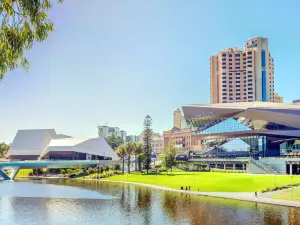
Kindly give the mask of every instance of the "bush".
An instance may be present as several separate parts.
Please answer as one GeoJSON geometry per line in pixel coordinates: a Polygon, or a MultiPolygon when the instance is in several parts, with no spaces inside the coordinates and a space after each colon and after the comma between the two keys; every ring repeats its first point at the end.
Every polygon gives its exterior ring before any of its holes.
{"type": "Polygon", "coordinates": [[[231,173],[246,173],[246,171],[244,170],[227,170],[221,169],[213,168],[212,167],[211,172],[216,172],[231,173]]]}
{"type": "Polygon", "coordinates": [[[88,167],[88,174],[93,174],[94,173],[94,169],[90,167],[89,169],[88,167]]]}
{"type": "Polygon", "coordinates": [[[115,164],[113,168],[115,169],[113,170],[121,170],[121,165],[119,164],[115,164]]]}

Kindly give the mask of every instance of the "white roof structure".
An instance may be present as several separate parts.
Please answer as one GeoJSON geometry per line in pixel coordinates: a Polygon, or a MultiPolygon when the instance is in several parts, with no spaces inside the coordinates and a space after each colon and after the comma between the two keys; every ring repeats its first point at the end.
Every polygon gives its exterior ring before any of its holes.
{"type": "Polygon", "coordinates": [[[241,102],[239,103],[210,104],[188,105],[182,106],[185,118],[190,119],[194,119],[201,117],[224,117],[240,117],[251,118],[255,120],[262,120],[275,123],[284,125],[296,128],[300,128],[300,105],[294,104],[273,103],[267,102],[241,102]]]}
{"type": "Polygon", "coordinates": [[[82,139],[76,138],[65,138],[61,139],[53,139],[48,146],[42,153],[40,157],[42,157],[48,153],[51,152],[57,152],[61,151],[70,152],[79,152],[94,155],[99,155],[103,156],[110,157],[114,160],[118,160],[119,159],[117,155],[107,143],[103,138],[82,139]]]}
{"type": "Polygon", "coordinates": [[[54,129],[35,129],[31,130],[19,130],[16,135],[12,143],[7,156],[19,156],[17,155],[36,156],[41,157],[51,151],[72,151],[108,157],[110,157],[114,160],[118,160],[118,156],[103,138],[93,138],[89,139],[77,138],[73,138],[69,136],[56,133],[54,129]]]}

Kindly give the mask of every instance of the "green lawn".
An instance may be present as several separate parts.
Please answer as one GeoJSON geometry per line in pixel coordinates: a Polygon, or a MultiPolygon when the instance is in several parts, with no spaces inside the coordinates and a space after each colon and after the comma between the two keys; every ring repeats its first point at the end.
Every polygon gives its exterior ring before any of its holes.
{"type": "Polygon", "coordinates": [[[17,177],[28,176],[30,172],[31,174],[33,171],[33,169],[20,169],[20,170],[16,176],[17,177]]]}
{"type": "Polygon", "coordinates": [[[275,199],[289,200],[300,201],[300,188],[295,188],[292,190],[287,190],[273,196],[271,197],[275,199]]]}
{"type": "MultiPolygon", "coordinates": [[[[191,190],[198,190],[206,192],[253,192],[257,191],[259,192],[265,189],[274,187],[275,181],[275,175],[258,175],[236,174],[230,173],[208,172],[177,172],[170,176],[165,174],[157,175],[131,174],[120,175],[109,177],[104,180],[124,181],[142,183],[146,184],[150,184],[178,189],[182,186],[191,186],[191,190]]],[[[279,186],[291,184],[291,180],[290,176],[276,176],[276,186],[279,186]]],[[[300,176],[293,176],[292,183],[300,183],[300,176]]]]}

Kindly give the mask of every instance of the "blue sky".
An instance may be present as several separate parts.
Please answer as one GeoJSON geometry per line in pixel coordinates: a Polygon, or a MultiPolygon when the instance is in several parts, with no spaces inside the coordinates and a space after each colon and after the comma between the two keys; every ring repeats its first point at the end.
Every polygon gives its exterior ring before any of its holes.
{"type": "Polygon", "coordinates": [[[97,135],[97,123],[121,127],[131,134],[139,134],[142,130],[143,119],[147,113],[153,117],[153,129],[158,132],[172,127],[172,111],[183,104],[202,103],[209,103],[209,57],[225,47],[243,47],[246,40],[256,36],[269,37],[269,50],[274,57],[275,69],[275,91],[284,96],[286,103],[300,97],[299,87],[300,77],[297,69],[299,65],[300,15],[300,1],[294,0],[287,1],[261,0],[244,1],[234,0],[194,0],[187,1],[165,0],[133,0],[91,1],[67,0],[61,5],[54,4],[49,16],[56,24],[56,29],[45,43],[37,44],[26,54],[31,65],[29,72],[19,69],[9,73],[0,84],[0,117],[1,121],[0,140],[12,141],[17,130],[28,128],[54,128],[60,133],[83,137],[93,137],[97,135]]]}

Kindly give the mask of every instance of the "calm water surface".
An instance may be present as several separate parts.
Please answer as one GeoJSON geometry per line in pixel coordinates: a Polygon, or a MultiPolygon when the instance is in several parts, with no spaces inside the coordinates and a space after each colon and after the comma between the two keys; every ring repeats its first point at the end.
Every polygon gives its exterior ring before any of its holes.
{"type": "Polygon", "coordinates": [[[282,207],[260,204],[210,198],[206,197],[196,197],[185,194],[181,194],[155,190],[131,185],[108,183],[98,183],[90,181],[68,180],[42,180],[28,181],[0,181],[0,224],[11,225],[31,225],[35,224],[40,225],[53,225],[122,224],[211,224],[215,225],[222,224],[268,224],[272,225],[287,224],[300,224],[300,209],[286,207],[282,207]]]}

